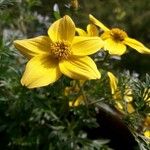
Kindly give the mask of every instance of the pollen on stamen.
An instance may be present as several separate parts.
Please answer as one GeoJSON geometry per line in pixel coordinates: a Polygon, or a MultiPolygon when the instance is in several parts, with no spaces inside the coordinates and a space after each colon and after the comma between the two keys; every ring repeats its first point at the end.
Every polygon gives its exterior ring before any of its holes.
{"type": "Polygon", "coordinates": [[[51,52],[54,57],[58,59],[68,59],[68,58],[71,54],[70,45],[71,44],[65,41],[58,41],[60,42],[51,43],[51,52]]]}
{"type": "Polygon", "coordinates": [[[124,31],[118,28],[114,28],[110,30],[110,34],[112,38],[116,41],[122,41],[127,37],[127,33],[124,31]]]}

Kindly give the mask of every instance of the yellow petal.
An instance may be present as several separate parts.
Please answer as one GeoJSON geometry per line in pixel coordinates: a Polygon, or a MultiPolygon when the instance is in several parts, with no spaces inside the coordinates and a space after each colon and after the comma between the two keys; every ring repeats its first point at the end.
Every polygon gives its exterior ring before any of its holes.
{"type": "Polygon", "coordinates": [[[29,88],[33,88],[45,86],[54,82],[60,78],[61,74],[61,73],[58,66],[58,61],[54,59],[49,56],[45,55],[47,56],[38,56],[34,57],[27,63],[25,71],[21,80],[22,85],[24,85],[28,87],[29,88]]]}
{"type": "Polygon", "coordinates": [[[129,87],[128,86],[125,90],[124,95],[124,100],[127,102],[131,102],[133,100],[133,96],[132,89],[129,87]]]}
{"type": "Polygon", "coordinates": [[[119,56],[125,53],[126,49],[126,46],[121,42],[117,42],[112,39],[108,38],[110,39],[105,40],[105,42],[104,49],[108,51],[110,53],[108,54],[115,55],[119,55],[119,56]]]}
{"type": "Polygon", "coordinates": [[[150,130],[146,130],[145,132],[144,130],[144,135],[145,137],[150,139],[150,130]]]}
{"type": "Polygon", "coordinates": [[[69,106],[72,107],[76,107],[82,104],[84,104],[84,99],[82,95],[80,95],[75,101],[73,100],[74,101],[69,101],[69,106]]]}
{"type": "Polygon", "coordinates": [[[87,37],[79,36],[75,36],[75,37],[72,44],[72,55],[80,56],[84,56],[93,54],[100,50],[103,46],[104,44],[102,40],[100,39],[102,38],[96,37],[87,37]]]}
{"type": "Polygon", "coordinates": [[[127,103],[127,109],[128,113],[132,113],[136,111],[135,110],[132,104],[131,103],[127,103]]]}
{"type": "Polygon", "coordinates": [[[143,97],[145,101],[146,101],[149,106],[150,104],[150,89],[146,88],[145,88],[143,93],[143,97]]]}
{"type": "Polygon", "coordinates": [[[118,87],[117,88],[118,80],[111,72],[109,72],[107,73],[110,80],[111,93],[114,94],[115,94],[116,91],[118,87]]]}
{"type": "Polygon", "coordinates": [[[115,100],[116,106],[115,106],[118,110],[122,111],[120,110],[123,110],[123,106],[120,102],[116,101],[115,100]]]}
{"type": "Polygon", "coordinates": [[[111,33],[111,31],[105,31],[105,32],[100,35],[100,36],[102,40],[106,40],[110,38],[112,38],[111,33]]]}
{"type": "Polygon", "coordinates": [[[75,35],[75,25],[73,21],[70,17],[66,15],[67,16],[65,16],[62,18],[56,21],[52,24],[48,30],[48,34],[50,38],[53,42],[59,41],[63,41],[61,40],[72,42],[73,39],[75,35]]]}
{"type": "Polygon", "coordinates": [[[100,73],[97,68],[95,63],[94,62],[90,57],[86,56],[85,57],[75,58],[71,58],[68,60],[64,60],[60,61],[59,66],[62,73],[69,77],[73,79],[84,80],[95,79],[99,79],[101,77],[100,73]]]}
{"type": "Polygon", "coordinates": [[[89,24],[87,27],[87,31],[89,36],[99,36],[99,32],[97,28],[94,24],[89,24]]]}
{"type": "Polygon", "coordinates": [[[130,38],[125,38],[124,43],[129,46],[136,50],[140,53],[145,54],[150,54],[150,49],[146,47],[140,42],[134,39],[130,38]]]}
{"type": "Polygon", "coordinates": [[[109,31],[109,29],[102,23],[98,20],[92,15],[90,13],[89,17],[90,21],[94,24],[101,28],[101,29],[105,31],[109,31]]]}
{"type": "Polygon", "coordinates": [[[29,39],[21,40],[16,40],[14,41],[14,45],[21,53],[29,58],[33,58],[31,57],[36,56],[40,54],[48,54],[50,49],[50,40],[48,36],[40,36],[38,37],[29,39]]]}
{"type": "Polygon", "coordinates": [[[76,32],[81,36],[87,36],[87,34],[83,29],[77,28],[76,27],[76,32]]]}

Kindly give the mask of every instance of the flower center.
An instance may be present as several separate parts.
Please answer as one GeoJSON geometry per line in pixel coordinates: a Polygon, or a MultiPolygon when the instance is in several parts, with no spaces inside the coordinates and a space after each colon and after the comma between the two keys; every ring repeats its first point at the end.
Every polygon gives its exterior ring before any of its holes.
{"type": "Polygon", "coordinates": [[[126,32],[118,28],[114,28],[110,30],[110,34],[115,41],[123,41],[127,36],[126,32]]]}
{"type": "Polygon", "coordinates": [[[71,44],[66,41],[58,41],[60,42],[51,43],[51,51],[52,55],[58,59],[68,59],[68,58],[71,54],[70,46],[71,44]]]}

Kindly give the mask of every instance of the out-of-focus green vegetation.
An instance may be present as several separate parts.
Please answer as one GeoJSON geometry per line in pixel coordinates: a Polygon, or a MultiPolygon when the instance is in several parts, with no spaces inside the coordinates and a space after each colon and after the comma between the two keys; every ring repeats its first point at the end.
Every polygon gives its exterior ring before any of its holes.
{"type": "MultiPolygon", "coordinates": [[[[67,102],[78,97],[80,93],[76,93],[69,96],[64,95],[64,91],[65,87],[70,86],[70,79],[64,77],[52,85],[37,89],[30,90],[22,86],[21,85],[20,80],[27,60],[14,48],[13,43],[14,39],[19,39],[33,37],[43,34],[47,34],[47,30],[51,23],[56,20],[58,15],[62,16],[66,14],[70,15],[73,19],[78,27],[81,27],[85,29],[88,22],[88,14],[92,14],[104,23],[107,27],[120,27],[126,31],[130,37],[132,37],[142,42],[147,46],[150,47],[150,9],[150,4],[149,0],[135,0],[137,1],[129,0],[123,1],[115,0],[111,1],[107,0],[79,0],[79,8],[72,7],[69,0],[0,0],[0,149],[21,150],[72,150],[70,149],[76,150],[80,149],[87,150],[109,149],[109,136],[104,137],[99,133],[94,133],[97,134],[96,138],[89,138],[91,134],[92,128],[98,128],[102,124],[97,122],[97,109],[99,109],[100,101],[111,106],[115,105],[111,95],[108,78],[106,72],[110,70],[118,74],[120,81],[120,86],[124,90],[126,83],[130,83],[133,88],[134,106],[136,111],[132,114],[125,113],[123,117],[124,123],[128,125],[138,144],[136,149],[145,150],[150,149],[150,141],[143,136],[142,131],[142,125],[143,119],[150,111],[149,105],[146,104],[143,97],[144,89],[150,89],[150,78],[148,74],[150,73],[150,56],[139,54],[133,50],[122,56],[121,60],[115,59],[112,57],[107,57],[104,63],[98,55],[93,56],[97,62],[98,67],[102,72],[102,79],[97,81],[87,81],[83,88],[84,94],[86,95],[89,105],[83,105],[76,107],[69,107],[67,102]],[[54,8],[53,10],[54,4],[58,4],[59,9],[59,13],[55,15],[54,8]],[[138,78],[136,73],[138,73],[138,78]]],[[[107,132],[107,127],[103,130],[107,132]]]]}

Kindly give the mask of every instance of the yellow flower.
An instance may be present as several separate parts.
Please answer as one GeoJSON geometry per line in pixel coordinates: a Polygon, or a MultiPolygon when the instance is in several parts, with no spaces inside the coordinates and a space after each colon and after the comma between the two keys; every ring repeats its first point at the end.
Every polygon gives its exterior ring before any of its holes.
{"type": "Polygon", "coordinates": [[[87,32],[80,28],[76,28],[77,33],[81,36],[99,36],[99,32],[97,28],[94,24],[88,24],[87,27],[87,32]]]}
{"type": "Polygon", "coordinates": [[[112,93],[113,97],[113,100],[114,98],[117,109],[119,109],[121,112],[124,108],[122,101],[123,102],[122,100],[124,100],[125,103],[126,101],[126,108],[129,114],[130,113],[131,113],[135,111],[131,103],[133,99],[132,94],[132,89],[128,87],[126,88],[123,94],[123,97],[120,90],[118,87],[118,79],[110,72],[107,73],[110,80],[111,95],[112,93]]]}
{"type": "Polygon", "coordinates": [[[108,28],[94,17],[95,16],[89,15],[90,20],[91,22],[99,27],[105,32],[101,35],[102,41],[103,39],[105,43],[104,45],[104,49],[108,51],[110,54],[115,55],[121,55],[125,53],[126,51],[126,45],[129,46],[134,49],[140,53],[146,54],[150,54],[150,49],[146,47],[140,42],[132,38],[128,37],[127,33],[124,31],[118,28],[114,28],[110,29],[108,28]]]}
{"type": "Polygon", "coordinates": [[[41,87],[53,83],[60,78],[63,74],[71,78],[76,79],[86,80],[93,79],[100,79],[100,73],[97,68],[94,62],[88,55],[92,54],[98,51],[103,45],[102,40],[98,37],[89,37],[75,36],[75,25],[71,18],[67,15],[62,18],[56,21],[52,24],[48,30],[48,36],[39,36],[35,38],[14,41],[15,46],[19,51],[30,59],[26,66],[25,71],[21,80],[21,83],[29,88],[41,87]]]}

